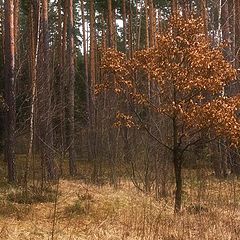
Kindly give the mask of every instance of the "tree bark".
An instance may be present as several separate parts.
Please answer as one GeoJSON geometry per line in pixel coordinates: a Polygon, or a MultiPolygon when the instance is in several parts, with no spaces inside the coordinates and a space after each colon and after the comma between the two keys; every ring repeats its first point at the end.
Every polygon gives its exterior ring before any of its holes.
{"type": "Polygon", "coordinates": [[[145,32],[146,30],[145,36],[146,46],[144,47],[149,48],[149,24],[148,17],[149,19],[148,8],[148,0],[145,0],[145,32]]]}
{"type": "Polygon", "coordinates": [[[74,59],[75,54],[74,45],[74,30],[73,23],[74,25],[73,6],[73,0],[69,0],[68,25],[68,41],[69,39],[68,48],[69,64],[68,68],[69,72],[68,77],[68,108],[69,109],[68,113],[69,137],[68,135],[69,145],[69,172],[71,176],[75,175],[77,171],[76,166],[76,160],[75,143],[75,139],[74,108],[74,99],[75,67],[75,63],[74,59]]]}
{"type": "Polygon", "coordinates": [[[240,64],[240,41],[239,43],[240,35],[240,2],[238,0],[236,1],[235,2],[235,66],[237,69],[240,65],[239,62],[240,64]]]}
{"type": "Polygon", "coordinates": [[[112,0],[108,0],[108,20],[109,28],[108,26],[109,30],[109,47],[112,48],[114,47],[115,41],[114,37],[114,33],[115,29],[114,31],[113,17],[112,2],[112,0]]]}
{"type": "Polygon", "coordinates": [[[208,24],[207,9],[207,0],[200,0],[200,11],[202,19],[203,19],[204,27],[205,36],[207,37],[208,35],[208,24]]]}
{"type": "Polygon", "coordinates": [[[38,138],[40,146],[40,151],[42,167],[42,175],[43,179],[47,178],[47,179],[51,180],[55,179],[56,175],[56,171],[54,164],[53,139],[52,116],[52,104],[51,97],[52,99],[51,88],[51,84],[49,75],[49,43],[48,20],[48,0],[42,0],[42,14],[41,23],[42,31],[40,44],[39,49],[40,52],[39,57],[39,61],[38,76],[39,76],[37,89],[38,105],[38,116],[39,120],[38,127],[38,138]],[[44,172],[46,168],[47,173],[44,172]]]}
{"type": "Polygon", "coordinates": [[[4,64],[5,84],[5,96],[7,107],[5,122],[5,134],[6,132],[5,141],[5,160],[7,161],[8,169],[8,181],[13,183],[16,179],[15,168],[15,139],[16,117],[16,113],[15,90],[15,54],[14,21],[14,0],[9,0],[4,2],[5,18],[4,52],[5,58],[4,64]]]}
{"type": "Polygon", "coordinates": [[[181,212],[182,198],[182,157],[180,153],[180,149],[179,148],[177,139],[178,133],[176,120],[175,116],[172,121],[173,121],[173,161],[175,177],[175,182],[176,186],[175,191],[175,205],[174,209],[177,214],[180,210],[181,212]]]}
{"type": "Polygon", "coordinates": [[[86,29],[85,25],[86,23],[84,9],[84,4],[83,0],[81,0],[81,6],[82,22],[83,40],[83,51],[84,57],[85,75],[85,81],[86,93],[87,109],[87,113],[89,118],[90,108],[90,100],[89,91],[90,93],[89,85],[89,81],[88,64],[88,59],[86,39],[86,29]]]}
{"type": "Polygon", "coordinates": [[[155,44],[155,32],[156,34],[155,25],[155,9],[153,4],[153,0],[149,0],[149,31],[150,29],[149,34],[149,41],[150,47],[153,47],[155,44]]]}
{"type": "Polygon", "coordinates": [[[224,49],[224,54],[226,58],[226,59],[230,60],[230,55],[231,57],[229,45],[230,45],[230,33],[229,20],[228,3],[226,0],[222,2],[221,7],[222,8],[221,15],[221,20],[222,36],[223,40],[227,45],[224,49]]]}
{"type": "Polygon", "coordinates": [[[94,164],[92,176],[92,179],[95,183],[97,180],[97,171],[96,152],[96,136],[95,115],[95,104],[94,89],[96,82],[96,74],[95,53],[96,42],[95,38],[96,34],[95,33],[95,7],[94,0],[91,0],[90,3],[90,87],[90,111],[89,118],[88,139],[88,145],[90,154],[89,155],[94,164]]]}
{"type": "Polygon", "coordinates": [[[176,187],[175,192],[175,202],[174,211],[177,213],[181,211],[182,201],[182,159],[178,156],[179,154],[178,150],[176,148],[173,152],[173,162],[174,166],[175,180],[176,187]]]}
{"type": "Polygon", "coordinates": [[[122,0],[122,7],[123,17],[122,15],[123,19],[123,36],[124,48],[124,52],[126,53],[127,37],[127,23],[126,19],[127,21],[126,6],[126,0],[122,0]]]}
{"type": "MultiPolygon", "coordinates": [[[[29,34],[30,32],[29,41],[29,47],[30,45],[29,54],[30,71],[31,83],[31,101],[30,122],[30,136],[28,148],[28,155],[26,163],[25,175],[25,179],[24,180],[27,187],[29,164],[31,159],[33,159],[33,152],[35,135],[36,113],[36,101],[37,79],[37,70],[39,47],[40,25],[40,6],[38,3],[37,8],[35,11],[33,6],[32,3],[30,7],[29,20],[29,34]]],[[[33,179],[35,178],[33,173],[33,179]]],[[[34,168],[33,171],[34,173],[34,168]]]]}

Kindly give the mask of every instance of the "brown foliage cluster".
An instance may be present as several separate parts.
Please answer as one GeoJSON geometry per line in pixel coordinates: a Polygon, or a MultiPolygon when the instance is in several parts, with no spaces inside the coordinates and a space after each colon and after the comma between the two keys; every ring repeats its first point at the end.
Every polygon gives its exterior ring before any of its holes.
{"type": "Polygon", "coordinates": [[[224,59],[221,49],[213,48],[204,33],[204,27],[201,19],[192,17],[187,20],[180,17],[171,20],[167,30],[156,39],[156,46],[136,52],[133,58],[127,59],[123,53],[110,49],[105,53],[102,62],[102,69],[105,74],[105,81],[96,87],[96,94],[106,90],[111,90],[119,95],[123,95],[130,102],[136,105],[146,106],[150,110],[176,120],[181,128],[190,129],[207,129],[213,130],[218,135],[223,135],[232,139],[232,141],[237,142],[240,134],[240,125],[237,115],[239,100],[238,96],[231,97],[226,95],[224,89],[236,79],[236,72],[229,62],[224,59]],[[151,86],[150,97],[148,86],[151,86]]]}

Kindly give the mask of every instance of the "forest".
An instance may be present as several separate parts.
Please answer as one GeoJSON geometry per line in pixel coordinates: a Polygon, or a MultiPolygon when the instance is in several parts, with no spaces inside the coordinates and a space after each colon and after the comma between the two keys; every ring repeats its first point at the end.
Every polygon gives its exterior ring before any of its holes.
{"type": "Polygon", "coordinates": [[[28,239],[131,240],[240,239],[240,81],[240,0],[0,0],[0,239],[28,239]]]}

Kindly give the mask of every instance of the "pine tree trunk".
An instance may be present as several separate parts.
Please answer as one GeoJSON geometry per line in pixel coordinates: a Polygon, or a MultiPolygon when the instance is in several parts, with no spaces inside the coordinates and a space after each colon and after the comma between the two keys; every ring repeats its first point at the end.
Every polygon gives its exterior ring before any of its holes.
{"type": "Polygon", "coordinates": [[[154,20],[155,14],[155,10],[153,4],[153,0],[149,0],[149,31],[150,29],[149,34],[149,41],[150,47],[153,47],[155,43],[155,18],[154,20]]]}
{"type": "Polygon", "coordinates": [[[145,0],[145,32],[146,30],[145,37],[146,44],[145,47],[148,48],[149,48],[149,24],[148,17],[149,19],[148,8],[148,0],[145,0]]]}
{"type": "Polygon", "coordinates": [[[5,141],[5,160],[7,161],[8,169],[8,181],[13,183],[16,179],[15,168],[15,137],[16,117],[16,113],[15,90],[15,50],[14,27],[14,0],[9,0],[4,2],[5,18],[4,52],[5,58],[4,66],[5,82],[5,98],[7,106],[6,116],[5,121],[5,134],[6,132],[5,141]]]}
{"type": "Polygon", "coordinates": [[[89,120],[90,122],[88,132],[88,141],[89,151],[90,151],[89,155],[94,164],[92,176],[92,179],[95,183],[97,180],[97,173],[98,171],[96,155],[96,136],[95,115],[95,104],[94,89],[96,81],[96,75],[95,54],[95,49],[96,45],[95,36],[95,7],[94,0],[91,0],[90,3],[90,87],[90,109],[89,120]]]}
{"type": "Polygon", "coordinates": [[[88,64],[88,56],[87,52],[86,35],[86,29],[85,25],[86,23],[84,9],[84,4],[83,0],[81,0],[81,9],[82,19],[83,43],[83,51],[84,57],[85,75],[85,81],[86,93],[87,109],[87,113],[89,118],[90,108],[90,98],[89,91],[90,93],[89,85],[89,81],[88,64]]]}
{"type": "Polygon", "coordinates": [[[134,48],[133,43],[133,35],[132,37],[133,33],[133,13],[132,9],[131,0],[130,1],[130,6],[128,20],[129,20],[128,23],[128,44],[129,46],[128,57],[131,58],[133,57],[134,48]]]}
{"type": "Polygon", "coordinates": [[[230,43],[231,53],[231,59],[230,59],[234,66],[235,46],[235,0],[229,0],[228,3],[228,16],[229,22],[230,34],[231,32],[230,37],[230,41],[231,45],[230,43]]]}
{"type": "Polygon", "coordinates": [[[126,6],[126,0],[122,0],[122,7],[123,17],[122,15],[123,19],[123,38],[124,48],[124,52],[126,53],[127,37],[127,24],[126,19],[127,21],[126,6]]]}
{"type": "Polygon", "coordinates": [[[68,78],[68,110],[69,108],[68,115],[68,123],[69,129],[68,127],[69,133],[68,139],[69,141],[69,170],[71,176],[75,175],[77,171],[76,166],[76,161],[75,142],[75,138],[74,107],[74,92],[75,74],[74,51],[75,53],[74,46],[74,30],[73,25],[74,21],[73,12],[73,0],[69,0],[68,25],[68,41],[69,41],[68,45],[69,67],[68,66],[69,71],[68,78]]]}
{"type": "Polygon", "coordinates": [[[229,49],[230,41],[230,35],[229,18],[228,5],[226,1],[223,1],[221,5],[222,10],[221,13],[221,19],[222,37],[224,42],[227,43],[228,46],[224,48],[224,54],[227,59],[230,60],[230,47],[229,49]]]}
{"type": "MultiPolygon", "coordinates": [[[[28,178],[29,164],[31,159],[33,159],[33,153],[35,134],[36,112],[36,101],[37,79],[37,68],[39,48],[40,24],[40,5],[38,4],[37,8],[35,11],[33,6],[32,3],[30,7],[29,20],[29,34],[30,32],[29,41],[30,50],[29,53],[30,70],[31,82],[31,101],[30,122],[30,136],[28,150],[28,156],[26,164],[25,173],[25,184],[27,185],[28,178]],[[33,17],[36,16],[35,18],[33,17]]],[[[34,173],[33,175],[33,180],[34,178],[34,173]]],[[[33,172],[35,171],[33,168],[33,172]]]]}
{"type": "Polygon", "coordinates": [[[207,0],[200,0],[200,10],[201,16],[203,20],[204,26],[205,35],[207,38],[208,34],[208,24],[207,9],[207,0]]]}
{"type": "Polygon", "coordinates": [[[235,28],[235,67],[238,68],[239,68],[240,64],[240,40],[239,42],[240,36],[240,2],[238,0],[236,1],[235,2],[235,26],[234,24],[235,28]]]}
{"type": "Polygon", "coordinates": [[[108,21],[109,37],[109,47],[112,48],[114,47],[114,41],[115,43],[114,36],[114,30],[113,17],[112,4],[112,0],[108,0],[108,21]]]}
{"type": "Polygon", "coordinates": [[[38,127],[38,138],[40,146],[40,150],[42,166],[42,175],[43,179],[48,178],[46,179],[53,180],[56,176],[54,164],[53,143],[52,112],[52,104],[51,97],[52,99],[51,89],[51,85],[49,73],[49,44],[48,21],[48,0],[42,0],[42,16],[41,20],[42,32],[42,36],[39,49],[40,50],[39,59],[39,69],[38,76],[39,76],[37,89],[38,105],[38,116],[39,120],[38,127]]]}

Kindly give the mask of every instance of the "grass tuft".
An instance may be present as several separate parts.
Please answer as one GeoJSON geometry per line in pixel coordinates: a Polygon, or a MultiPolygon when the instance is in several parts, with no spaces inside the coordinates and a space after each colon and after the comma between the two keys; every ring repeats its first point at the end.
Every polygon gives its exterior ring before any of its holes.
{"type": "Polygon", "coordinates": [[[49,202],[54,202],[56,193],[53,189],[49,187],[47,188],[42,189],[37,187],[32,187],[27,189],[14,189],[8,193],[7,198],[10,201],[15,203],[24,204],[44,203],[49,202]]]}

